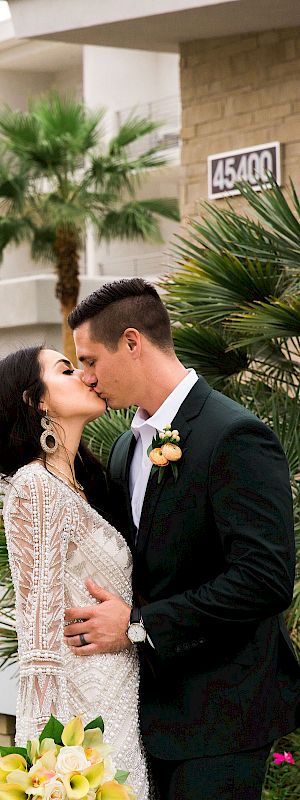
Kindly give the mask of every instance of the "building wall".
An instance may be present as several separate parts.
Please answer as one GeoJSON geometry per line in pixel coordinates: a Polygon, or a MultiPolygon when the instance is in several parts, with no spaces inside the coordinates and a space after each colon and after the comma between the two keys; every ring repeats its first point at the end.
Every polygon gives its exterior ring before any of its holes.
{"type": "Polygon", "coordinates": [[[14,745],[15,728],[15,717],[12,715],[4,714],[0,714],[0,745],[5,747],[9,747],[14,745]]]}
{"type": "MultiPolygon", "coordinates": [[[[182,174],[181,203],[184,216],[194,214],[199,210],[199,202],[207,198],[207,155],[277,140],[282,143],[283,183],[287,183],[289,175],[300,189],[300,27],[240,36],[193,41],[181,45],[182,139],[182,174]]],[[[239,198],[232,198],[233,203],[239,203],[239,198]]]]}
{"type": "MultiPolygon", "coordinates": [[[[152,115],[157,119],[165,118],[168,122],[169,107],[168,102],[169,98],[180,105],[179,68],[179,59],[177,54],[169,54],[103,47],[84,46],[83,51],[83,95],[86,105],[92,109],[104,108],[106,111],[103,128],[105,141],[109,140],[118,130],[118,114],[122,112],[122,121],[132,113],[143,117],[152,115]]],[[[90,239],[88,247],[88,270],[90,274],[102,274],[117,277],[124,277],[124,269],[129,271],[129,275],[134,275],[136,261],[139,265],[140,274],[144,273],[143,262],[145,256],[145,273],[147,273],[147,264],[158,265],[154,271],[160,272],[159,263],[159,254],[165,249],[161,243],[116,241],[109,244],[96,242],[90,239]]],[[[140,185],[138,194],[139,198],[161,197],[168,196],[179,197],[179,165],[180,155],[178,151],[174,160],[165,167],[146,174],[140,185]]],[[[178,227],[173,221],[160,219],[160,226],[164,243],[168,242],[178,227]]],[[[151,145],[146,141],[144,145],[145,150],[151,145]]],[[[163,271],[164,256],[161,261],[163,271]]]]}

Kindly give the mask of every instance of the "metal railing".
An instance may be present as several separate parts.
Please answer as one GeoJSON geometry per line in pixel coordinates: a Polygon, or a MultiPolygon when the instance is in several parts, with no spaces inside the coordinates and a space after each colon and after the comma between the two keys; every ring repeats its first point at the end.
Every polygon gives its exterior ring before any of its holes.
{"type": "Polygon", "coordinates": [[[138,256],[130,257],[126,257],[105,262],[98,262],[99,275],[115,275],[127,277],[134,276],[157,275],[162,274],[172,269],[171,255],[159,252],[153,253],[142,254],[138,256]]]}
{"type": "Polygon", "coordinates": [[[171,96],[158,100],[139,104],[135,107],[128,107],[115,112],[116,116],[116,130],[131,116],[135,116],[149,118],[154,121],[161,123],[160,127],[150,134],[143,137],[139,140],[128,147],[128,152],[131,157],[138,157],[140,154],[153,147],[158,147],[164,158],[174,158],[175,154],[179,153],[180,143],[181,117],[181,111],[180,100],[178,96],[171,96]]]}

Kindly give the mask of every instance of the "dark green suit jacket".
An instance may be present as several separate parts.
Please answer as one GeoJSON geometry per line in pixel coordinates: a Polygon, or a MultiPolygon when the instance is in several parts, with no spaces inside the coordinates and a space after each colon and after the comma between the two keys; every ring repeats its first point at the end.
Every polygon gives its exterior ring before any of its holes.
{"type": "Polygon", "coordinates": [[[145,745],[152,755],[167,759],[178,759],[225,753],[261,746],[296,727],[296,713],[299,708],[300,672],[281,614],[291,603],[294,577],[294,545],[292,503],[287,462],[279,442],[271,431],[246,409],[214,390],[200,377],[173,420],[165,420],[180,432],[183,457],[178,463],[179,476],[176,484],[171,473],[158,486],[156,473],[149,477],[136,546],[128,486],[129,470],[135,444],[134,436],[130,431],[119,438],[111,453],[108,477],[114,520],[132,548],[134,565],[133,580],[136,602],[143,604],[143,617],[146,628],[155,646],[155,651],[148,644],[141,646],[141,724],[145,745]]]}

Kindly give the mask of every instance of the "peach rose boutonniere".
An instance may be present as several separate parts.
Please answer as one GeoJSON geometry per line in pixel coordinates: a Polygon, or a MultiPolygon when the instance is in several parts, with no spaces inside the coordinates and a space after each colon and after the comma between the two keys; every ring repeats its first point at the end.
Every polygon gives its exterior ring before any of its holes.
{"type": "Polygon", "coordinates": [[[180,440],[179,431],[171,429],[171,424],[164,425],[163,431],[157,431],[147,452],[153,466],[151,470],[158,472],[158,484],[160,484],[166,472],[166,468],[170,466],[172,471],[174,480],[177,481],[178,475],[178,468],[176,462],[180,460],[182,456],[182,451],[178,444],[180,440]]]}

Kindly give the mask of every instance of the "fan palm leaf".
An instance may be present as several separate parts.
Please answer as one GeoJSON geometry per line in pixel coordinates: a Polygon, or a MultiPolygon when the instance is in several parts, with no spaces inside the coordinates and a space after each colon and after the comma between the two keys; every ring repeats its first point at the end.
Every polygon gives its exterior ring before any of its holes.
{"type": "Polygon", "coordinates": [[[249,359],[246,351],[240,350],[228,350],[229,340],[220,328],[187,324],[183,326],[174,326],[172,332],[174,344],[178,358],[182,361],[187,368],[191,367],[204,376],[212,386],[226,392],[232,381],[249,368],[249,359]]]}
{"type": "Polygon", "coordinates": [[[129,429],[135,412],[135,407],[131,407],[125,410],[109,410],[101,417],[87,425],[84,430],[83,437],[87,445],[106,468],[109,456],[112,446],[117,438],[125,431],[129,429]]]}
{"type": "Polygon", "coordinates": [[[237,342],[238,346],[279,337],[283,339],[292,339],[295,345],[296,351],[300,354],[300,296],[292,298],[288,301],[274,299],[274,302],[266,303],[261,302],[250,304],[244,312],[232,315],[228,324],[231,329],[244,334],[243,338],[237,342]]]}
{"type": "Polygon", "coordinates": [[[254,191],[252,186],[246,182],[237,183],[237,187],[250,206],[264,222],[269,230],[271,229],[276,235],[276,238],[285,243],[287,247],[296,247],[300,253],[300,235],[299,202],[293,182],[291,181],[292,194],[291,198],[295,213],[290,206],[281,189],[272,175],[269,175],[269,185],[261,184],[261,193],[254,191]]]}
{"type": "Polygon", "coordinates": [[[139,140],[144,136],[152,133],[160,127],[162,123],[154,121],[149,118],[142,118],[135,114],[131,114],[120,127],[118,133],[110,141],[108,149],[108,153],[112,156],[118,154],[118,155],[132,144],[139,140]]]}
{"type": "Polygon", "coordinates": [[[145,171],[165,164],[156,147],[148,149],[138,157],[131,159],[129,149],[132,144],[156,129],[158,123],[136,116],[128,119],[105,148],[101,142],[103,111],[91,112],[80,102],[70,97],[62,98],[56,91],[47,96],[31,101],[27,112],[13,111],[7,107],[0,111],[0,148],[3,155],[0,171],[0,211],[4,212],[0,220],[0,256],[9,242],[17,244],[24,240],[30,241],[33,258],[50,259],[55,265],[57,276],[56,294],[61,302],[64,351],[71,361],[77,361],[73,341],[69,333],[67,322],[68,314],[77,303],[79,284],[79,256],[84,244],[88,223],[93,227],[100,238],[110,241],[116,238],[162,241],[158,217],[166,217],[174,220],[179,218],[177,202],[168,198],[140,202],[135,196],[139,177],[145,177],[145,171]]]}

